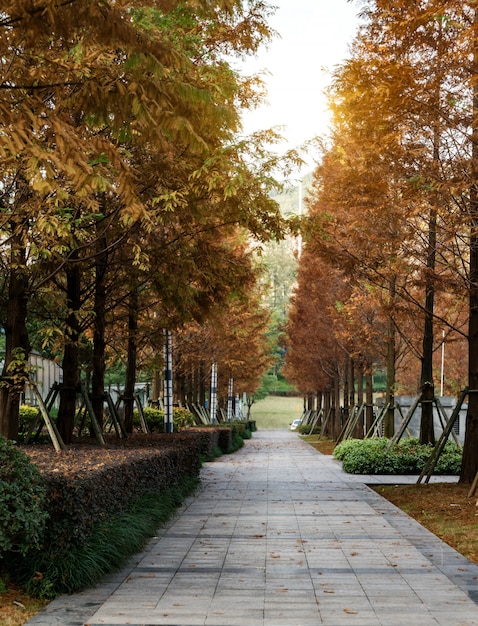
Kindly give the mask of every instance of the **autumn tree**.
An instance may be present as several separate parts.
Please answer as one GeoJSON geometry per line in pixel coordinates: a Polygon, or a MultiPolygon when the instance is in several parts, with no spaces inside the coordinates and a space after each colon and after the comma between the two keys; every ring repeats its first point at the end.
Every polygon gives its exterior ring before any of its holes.
{"type": "MultiPolygon", "coordinates": [[[[474,273],[476,248],[474,243],[475,215],[474,201],[476,180],[475,93],[476,71],[476,7],[474,2],[436,2],[431,1],[413,6],[382,1],[366,3],[368,13],[379,32],[392,31],[398,40],[407,31],[414,36],[407,39],[407,47],[416,48],[413,54],[414,64],[397,64],[398,83],[408,88],[400,90],[400,105],[412,131],[422,136],[428,145],[428,153],[434,157],[429,161],[433,167],[417,169],[418,181],[428,189],[431,200],[438,198],[438,228],[447,233],[448,250],[446,256],[447,270],[456,271],[453,282],[464,287],[469,299],[468,359],[469,363],[468,383],[471,390],[476,387],[476,378],[475,285],[474,273]],[[407,74],[413,77],[413,82],[402,79],[407,74]]],[[[465,482],[472,481],[478,469],[477,444],[478,438],[477,399],[472,391],[469,399],[462,472],[460,479],[465,482]]],[[[428,275],[442,278],[442,270],[429,271],[428,275]]],[[[442,249],[436,247],[436,261],[442,257],[442,249]]]]}
{"type": "MultiPolygon", "coordinates": [[[[59,280],[65,287],[65,379],[58,422],[67,441],[71,432],[71,415],[78,378],[76,366],[82,304],[78,294],[89,292],[79,269],[86,259],[98,258],[94,274],[96,314],[104,308],[104,289],[101,283],[108,252],[124,242],[125,233],[132,232],[130,263],[143,266],[141,243],[153,241],[156,232],[168,248],[177,235],[177,216],[188,207],[183,221],[197,224],[181,234],[186,242],[196,230],[214,228],[196,208],[222,204],[219,221],[241,223],[252,231],[278,231],[276,206],[267,197],[268,173],[258,182],[261,172],[233,165],[241,151],[232,146],[233,133],[239,129],[238,108],[254,97],[253,85],[235,74],[219,55],[251,53],[270,34],[265,19],[270,8],[262,2],[213,2],[201,7],[185,2],[135,4],[107,2],[99,6],[78,1],[62,5],[45,0],[43,10],[30,11],[21,2],[5,5],[0,25],[4,31],[2,123],[4,128],[2,154],[6,169],[16,167],[30,194],[36,198],[42,212],[32,212],[33,203],[22,193],[21,213],[17,208],[17,223],[35,225],[38,235],[34,247],[29,239],[24,245],[43,258],[48,249],[48,277],[61,270],[64,274],[59,280]],[[138,238],[138,226],[150,236],[138,238]],[[90,227],[99,221],[109,229],[90,227]],[[238,195],[247,186],[249,195],[238,195]],[[166,172],[153,181],[154,173],[166,172]]],[[[95,334],[97,366],[101,361],[101,326],[95,334]]],[[[14,424],[13,412],[4,406],[2,424],[14,424]]],[[[95,395],[100,395],[102,371],[96,367],[95,395]]],[[[9,355],[18,347],[19,340],[14,339],[9,355]]],[[[7,403],[8,384],[2,389],[7,403]]]]}
{"type": "Polygon", "coordinates": [[[333,407],[329,430],[332,437],[338,436],[341,428],[340,403],[339,396],[348,354],[347,349],[334,333],[332,320],[337,302],[344,299],[347,288],[347,282],[335,268],[322,261],[314,252],[311,244],[307,243],[304,248],[298,272],[297,286],[291,301],[286,331],[286,350],[284,374],[305,396],[317,396],[324,399],[324,407],[333,407]]]}
{"type": "MultiPolygon", "coordinates": [[[[360,97],[368,89],[364,83],[362,89],[350,93],[352,97],[340,110],[331,148],[325,151],[322,161],[315,173],[314,188],[309,199],[309,216],[307,222],[308,237],[313,243],[313,251],[332,267],[338,268],[348,276],[352,284],[366,281],[383,292],[384,308],[388,313],[388,331],[384,343],[387,347],[388,396],[387,402],[391,408],[386,418],[386,433],[393,433],[393,396],[395,387],[396,335],[395,311],[398,286],[402,285],[409,273],[405,253],[410,236],[403,218],[404,207],[399,201],[403,194],[400,188],[398,172],[401,163],[389,161],[396,145],[396,136],[386,123],[381,125],[371,115],[362,118],[360,111],[364,104],[360,97]],[[384,158],[376,159],[377,151],[384,152],[384,158]],[[347,118],[349,105],[354,112],[347,118]]],[[[354,63],[347,74],[348,80],[361,68],[354,63]]]]}
{"type": "Polygon", "coordinates": [[[199,387],[208,387],[211,364],[216,361],[218,369],[218,393],[223,398],[227,398],[228,380],[233,379],[235,393],[240,394],[244,393],[253,394],[259,385],[262,376],[271,364],[273,359],[272,348],[267,336],[269,321],[269,313],[261,301],[261,295],[252,273],[248,280],[248,288],[231,293],[226,311],[216,307],[207,320],[200,324],[194,321],[184,325],[177,333],[176,342],[178,354],[177,374],[179,379],[185,381],[185,399],[191,404],[197,403],[200,399],[199,387]]]}

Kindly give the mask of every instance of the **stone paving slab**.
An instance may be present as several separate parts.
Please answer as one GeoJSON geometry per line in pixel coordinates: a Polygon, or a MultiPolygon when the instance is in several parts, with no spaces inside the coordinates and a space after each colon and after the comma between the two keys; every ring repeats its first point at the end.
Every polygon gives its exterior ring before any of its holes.
{"type": "Polygon", "coordinates": [[[85,592],[56,599],[27,623],[31,626],[142,626],[151,625],[176,626],[361,626],[478,626],[478,568],[367,486],[367,484],[416,482],[416,477],[354,476],[343,473],[340,462],[320,454],[287,430],[258,430],[240,451],[203,467],[201,490],[184,504],[179,515],[119,572],[108,577],[102,584],[85,592]]]}

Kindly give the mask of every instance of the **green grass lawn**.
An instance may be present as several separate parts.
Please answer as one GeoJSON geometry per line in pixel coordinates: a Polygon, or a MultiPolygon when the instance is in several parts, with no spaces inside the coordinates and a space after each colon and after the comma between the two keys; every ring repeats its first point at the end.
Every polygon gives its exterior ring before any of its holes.
{"type": "Polygon", "coordinates": [[[300,397],[290,397],[268,396],[268,397],[252,405],[251,416],[256,422],[258,428],[288,428],[291,422],[295,419],[300,418],[303,410],[303,399],[300,397]]]}

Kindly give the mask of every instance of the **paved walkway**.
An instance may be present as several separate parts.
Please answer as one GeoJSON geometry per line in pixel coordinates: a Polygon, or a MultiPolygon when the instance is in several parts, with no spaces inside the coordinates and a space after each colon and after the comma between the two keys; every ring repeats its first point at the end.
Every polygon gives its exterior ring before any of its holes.
{"type": "Polygon", "coordinates": [[[366,482],[398,482],[385,477],[356,477],[343,473],[337,460],[320,454],[287,430],[266,430],[256,432],[241,451],[211,463],[202,470],[202,487],[197,496],[189,499],[171,526],[161,531],[127,567],[94,589],[78,594],[59,598],[28,622],[29,626],[137,625],[192,626],[307,626],[317,625],[456,626],[478,625],[478,568],[367,487],[366,482]]]}

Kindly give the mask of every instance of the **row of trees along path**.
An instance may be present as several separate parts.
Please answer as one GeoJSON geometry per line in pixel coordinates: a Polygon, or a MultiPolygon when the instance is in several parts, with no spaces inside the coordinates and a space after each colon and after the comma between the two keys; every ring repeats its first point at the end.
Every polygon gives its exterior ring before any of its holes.
{"type": "Polygon", "coordinates": [[[176,331],[186,373],[197,349],[194,367],[205,367],[197,360],[220,359],[234,375],[237,390],[253,385],[268,361],[263,338],[267,314],[259,310],[258,278],[250,242],[280,238],[290,229],[269,192],[279,187],[273,173],[299,164],[294,152],[279,158],[268,149],[279,137],[271,131],[248,137],[241,135],[241,111],[258,103],[262,92],[260,79],[239,75],[231,61],[256,52],[272,36],[267,20],[272,9],[261,0],[209,0],[203,3],[184,0],[106,0],[102,2],[42,0],[7,0],[0,11],[1,238],[1,313],[6,343],[0,398],[0,433],[12,439],[17,437],[19,397],[28,374],[27,359],[32,347],[62,361],[63,372],[57,428],[66,444],[71,441],[81,365],[87,364],[96,416],[101,425],[106,362],[126,361],[125,429],[132,429],[133,393],[137,367],[159,370],[164,327],[176,331]]]}
{"type": "Polygon", "coordinates": [[[387,369],[387,399],[390,410],[385,422],[385,435],[393,435],[393,398],[398,387],[417,391],[422,394],[421,440],[425,443],[433,440],[434,359],[444,339],[450,352],[458,350],[457,369],[450,373],[447,390],[455,393],[468,386],[468,406],[461,481],[472,482],[478,470],[478,8],[476,2],[445,0],[415,3],[387,0],[364,0],[357,3],[361,13],[361,25],[348,57],[335,71],[329,92],[333,118],[330,137],[323,142],[322,156],[308,200],[307,238],[300,264],[298,285],[288,326],[287,373],[304,393],[338,395],[338,379],[346,380],[345,397],[353,390],[353,370],[360,372],[358,387],[361,394],[363,375],[369,381],[367,405],[371,405],[371,371],[378,362],[387,369]]]}

